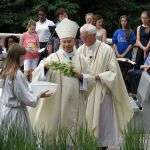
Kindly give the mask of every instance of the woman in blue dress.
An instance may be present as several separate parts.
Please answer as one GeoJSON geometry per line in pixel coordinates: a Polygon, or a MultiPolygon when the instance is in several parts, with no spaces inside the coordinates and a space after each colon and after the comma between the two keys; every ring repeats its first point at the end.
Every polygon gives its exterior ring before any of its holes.
{"type": "Polygon", "coordinates": [[[137,52],[136,61],[136,69],[140,69],[140,66],[144,64],[144,61],[147,57],[149,53],[150,49],[150,12],[146,11],[144,11],[141,13],[141,17],[142,25],[138,26],[137,29],[137,43],[139,48],[137,52]]]}

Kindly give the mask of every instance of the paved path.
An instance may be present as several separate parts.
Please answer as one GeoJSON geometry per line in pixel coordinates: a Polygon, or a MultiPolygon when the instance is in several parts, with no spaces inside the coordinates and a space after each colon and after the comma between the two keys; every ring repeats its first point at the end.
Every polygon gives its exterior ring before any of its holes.
{"type": "MultiPolygon", "coordinates": [[[[137,124],[141,124],[142,121],[144,126],[145,132],[145,134],[150,134],[150,102],[144,102],[143,105],[143,111],[139,112],[137,112],[135,113],[133,118],[131,122],[135,121],[137,124]]],[[[109,150],[119,150],[119,147],[118,147],[113,146],[108,149],[109,150]]],[[[149,143],[148,146],[149,144],[148,150],[150,150],[150,141],[149,139],[149,143]]]]}

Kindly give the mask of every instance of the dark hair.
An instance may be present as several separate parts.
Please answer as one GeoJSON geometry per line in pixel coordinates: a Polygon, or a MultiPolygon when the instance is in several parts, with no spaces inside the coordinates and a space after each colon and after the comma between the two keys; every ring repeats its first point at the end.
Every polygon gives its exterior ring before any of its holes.
{"type": "Polygon", "coordinates": [[[37,10],[39,11],[37,12],[41,11],[45,13],[47,16],[48,12],[48,8],[44,5],[40,5],[37,10]]]}
{"type": "Polygon", "coordinates": [[[8,42],[9,39],[13,39],[14,43],[19,43],[19,38],[13,35],[9,36],[8,36],[5,38],[4,45],[6,49],[6,51],[7,51],[9,47],[8,42]]]}
{"type": "Polygon", "coordinates": [[[120,25],[121,23],[121,19],[123,18],[127,20],[127,30],[125,30],[126,38],[127,41],[129,41],[130,36],[132,32],[132,29],[130,28],[129,21],[129,17],[127,15],[123,15],[121,16],[120,17],[120,25]]]}
{"type": "Polygon", "coordinates": [[[129,21],[129,17],[126,15],[122,15],[122,16],[121,15],[119,20],[121,23],[121,19],[123,18],[127,20],[127,23],[129,21]]]}
{"type": "Polygon", "coordinates": [[[102,25],[104,28],[104,20],[102,16],[98,14],[95,14],[94,17],[96,21],[97,23],[97,21],[102,19],[103,21],[102,25]]]}
{"type": "Polygon", "coordinates": [[[58,20],[59,15],[64,13],[68,14],[67,10],[63,8],[60,8],[56,11],[55,16],[58,20]]]}
{"type": "Polygon", "coordinates": [[[96,20],[104,19],[103,18],[101,15],[97,14],[95,14],[94,17],[96,20]]]}

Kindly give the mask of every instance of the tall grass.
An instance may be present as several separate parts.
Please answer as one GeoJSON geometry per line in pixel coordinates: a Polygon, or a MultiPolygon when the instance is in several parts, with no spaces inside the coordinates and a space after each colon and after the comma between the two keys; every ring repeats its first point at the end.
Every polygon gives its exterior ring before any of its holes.
{"type": "Polygon", "coordinates": [[[85,128],[81,127],[76,131],[78,132],[75,132],[74,136],[70,136],[72,140],[73,145],[73,149],[76,150],[96,150],[97,148],[98,146],[99,148],[98,141],[95,137],[93,133],[89,132],[89,131],[86,126],[85,128]]]}
{"type": "Polygon", "coordinates": [[[32,135],[30,134],[25,134],[25,132],[21,131],[23,130],[16,127],[12,127],[7,130],[6,129],[3,125],[3,128],[1,125],[0,130],[0,150],[46,150],[68,150],[69,148],[72,150],[96,150],[97,144],[98,146],[96,138],[86,129],[82,128],[79,128],[76,132],[72,134],[71,130],[70,130],[66,128],[59,128],[54,135],[50,135],[43,130],[42,132],[35,131],[37,132],[32,135]]]}
{"type": "Polygon", "coordinates": [[[11,127],[8,129],[7,127],[7,129],[3,126],[1,126],[0,129],[0,150],[21,150],[19,149],[24,150],[36,150],[37,148],[36,140],[35,137],[32,137],[31,134],[25,134],[25,132],[21,129],[15,127],[11,127]]]}
{"type": "Polygon", "coordinates": [[[149,136],[145,134],[144,129],[144,127],[142,123],[138,124],[138,126],[135,122],[134,124],[130,124],[127,129],[126,128],[123,132],[123,143],[121,149],[122,150],[147,150],[148,148],[148,144],[149,136]]]}
{"type": "MultiPolygon", "coordinates": [[[[23,130],[16,127],[9,128],[9,130],[6,130],[6,128],[1,126],[0,129],[0,150],[71,150],[97,150],[97,146],[98,148],[100,146],[97,140],[92,133],[88,131],[87,127],[84,128],[82,127],[79,128],[72,133],[72,131],[66,128],[58,128],[58,129],[54,135],[50,135],[43,130],[42,132],[37,132],[31,135],[32,134],[24,134],[23,130]]],[[[148,144],[148,136],[145,135],[143,126],[137,126],[129,125],[127,129],[123,131],[123,143],[121,147],[121,150],[147,150],[148,144]]]]}

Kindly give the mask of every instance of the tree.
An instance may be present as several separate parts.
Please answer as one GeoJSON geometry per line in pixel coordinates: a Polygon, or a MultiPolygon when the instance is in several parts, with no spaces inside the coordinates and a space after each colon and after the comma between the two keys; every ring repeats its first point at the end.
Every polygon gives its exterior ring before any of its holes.
{"type": "Polygon", "coordinates": [[[72,16],[77,13],[77,9],[79,8],[78,4],[70,0],[51,0],[53,1],[47,0],[7,0],[1,0],[0,3],[0,10],[2,10],[0,17],[0,23],[1,21],[0,27],[0,31],[3,32],[14,32],[12,33],[18,32],[22,33],[25,29],[25,26],[27,22],[30,18],[34,19],[38,18],[36,16],[37,8],[42,5],[44,5],[48,7],[49,13],[48,17],[54,19],[54,13],[58,8],[62,7],[66,8],[70,15],[72,15],[72,16]]]}
{"type": "Polygon", "coordinates": [[[1,24],[0,25],[0,31],[3,32],[18,32],[22,33],[25,29],[25,24],[29,19],[30,18],[36,19],[36,13],[37,9],[40,5],[44,5],[48,7],[49,13],[48,18],[52,19],[56,18],[54,16],[55,12],[58,8],[63,7],[69,12],[69,17],[74,20],[78,22],[79,26],[80,25],[84,24],[85,21],[84,17],[86,13],[91,12],[98,14],[100,14],[104,17],[106,28],[108,32],[109,37],[111,37],[115,29],[119,27],[119,16],[123,15],[124,14],[128,15],[130,19],[131,27],[135,30],[139,23],[139,17],[142,10],[150,10],[150,4],[149,0],[141,0],[143,1],[137,0],[106,0],[102,1],[98,0],[1,0],[0,3],[0,8],[1,12],[0,19],[1,24]]]}

